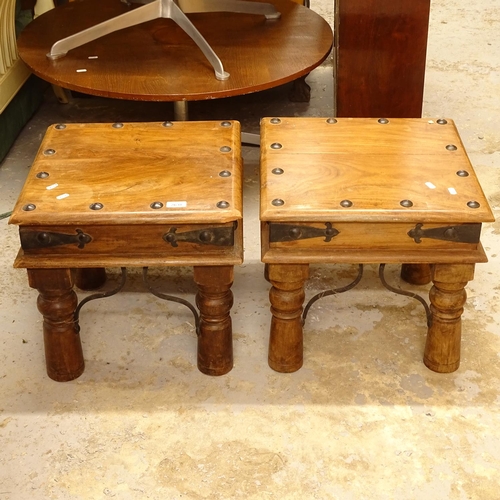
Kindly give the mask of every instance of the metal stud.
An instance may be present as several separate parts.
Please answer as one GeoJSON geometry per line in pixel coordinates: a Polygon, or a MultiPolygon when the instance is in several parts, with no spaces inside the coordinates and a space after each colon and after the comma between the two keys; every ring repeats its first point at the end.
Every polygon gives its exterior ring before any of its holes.
{"type": "Polygon", "coordinates": [[[124,124],[119,122],[112,124],[112,127],[116,129],[120,129],[124,127],[124,124]]]}
{"type": "Polygon", "coordinates": [[[480,207],[480,203],[479,203],[476,201],[469,201],[467,204],[468,207],[474,209],[476,209],[480,207]]]}
{"type": "Polygon", "coordinates": [[[44,179],[49,177],[49,173],[47,172],[40,172],[36,174],[36,177],[40,179],[44,179]]]}
{"type": "Polygon", "coordinates": [[[230,205],[229,202],[222,200],[223,201],[219,201],[216,206],[222,209],[229,208],[230,205]]]}
{"type": "Polygon", "coordinates": [[[326,121],[326,123],[331,124],[335,124],[337,123],[337,119],[333,118],[328,118],[326,121]]]}
{"type": "Polygon", "coordinates": [[[280,199],[275,199],[271,202],[273,206],[283,206],[285,204],[284,200],[280,199]]]}
{"type": "Polygon", "coordinates": [[[198,239],[202,242],[206,243],[210,243],[213,238],[213,236],[211,232],[207,230],[200,232],[198,239]]]}
{"type": "Polygon", "coordinates": [[[227,121],[223,121],[222,123],[221,121],[221,126],[224,127],[231,127],[231,122],[227,121]]]}
{"type": "Polygon", "coordinates": [[[446,125],[448,123],[446,119],[439,119],[435,122],[441,125],[446,125]]]}
{"type": "Polygon", "coordinates": [[[231,152],[231,147],[227,146],[222,146],[220,149],[220,151],[225,153],[230,152],[231,152]]]}
{"type": "Polygon", "coordinates": [[[284,170],[280,168],[275,168],[271,170],[274,175],[282,175],[284,172],[284,170]]]}
{"type": "Polygon", "coordinates": [[[282,144],[278,143],[274,143],[270,145],[271,149],[278,150],[282,148],[283,147],[282,144]]]}
{"type": "Polygon", "coordinates": [[[460,170],[456,172],[456,175],[460,177],[468,177],[469,175],[470,174],[466,171],[464,170],[460,170]]]}
{"type": "Polygon", "coordinates": [[[277,118],[271,118],[270,121],[271,124],[279,124],[281,123],[281,119],[277,118]]]}
{"type": "Polygon", "coordinates": [[[23,211],[32,211],[36,209],[36,205],[31,203],[24,205],[22,208],[23,211]]]}
{"type": "Polygon", "coordinates": [[[346,199],[340,202],[340,205],[345,208],[348,208],[352,206],[353,204],[354,203],[350,200],[346,199]]]}
{"type": "Polygon", "coordinates": [[[55,124],[55,129],[60,130],[62,130],[66,128],[66,125],[64,124],[57,124],[56,126],[55,124]]]}
{"type": "Polygon", "coordinates": [[[51,156],[55,154],[57,152],[53,149],[48,149],[44,151],[44,155],[49,156],[51,156]]]}
{"type": "Polygon", "coordinates": [[[94,203],[93,203],[88,207],[92,210],[101,210],[103,208],[103,204],[98,202],[94,203]]]}
{"type": "Polygon", "coordinates": [[[219,172],[219,176],[225,178],[230,177],[232,175],[230,171],[226,170],[222,170],[224,171],[219,172]]]}
{"type": "Polygon", "coordinates": [[[150,207],[153,209],[161,209],[163,207],[163,203],[159,201],[155,201],[150,204],[150,207]]]}
{"type": "Polygon", "coordinates": [[[453,145],[454,144],[450,144],[446,146],[446,149],[449,151],[455,151],[457,150],[457,146],[453,145]]]}
{"type": "Polygon", "coordinates": [[[378,118],[378,123],[383,124],[388,124],[389,122],[390,121],[386,118],[380,118],[379,120],[378,118]]]}
{"type": "Polygon", "coordinates": [[[169,121],[166,121],[162,123],[162,126],[165,127],[171,127],[173,126],[173,122],[169,121]]]}
{"type": "Polygon", "coordinates": [[[410,200],[402,200],[400,203],[400,205],[406,208],[412,207],[413,206],[413,202],[410,200]]]}

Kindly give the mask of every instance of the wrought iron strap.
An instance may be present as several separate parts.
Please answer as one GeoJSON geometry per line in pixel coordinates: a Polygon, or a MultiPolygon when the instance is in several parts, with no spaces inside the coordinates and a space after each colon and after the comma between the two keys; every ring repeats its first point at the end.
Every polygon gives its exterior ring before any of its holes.
{"type": "Polygon", "coordinates": [[[199,337],[200,333],[200,320],[198,312],[194,306],[188,301],[182,298],[176,296],[165,294],[154,289],[151,285],[148,278],[148,267],[143,267],[143,281],[148,291],[160,299],[181,304],[188,308],[192,313],[194,317],[195,327],[196,333],[199,337]]]}
{"type": "Polygon", "coordinates": [[[92,237],[88,234],[84,233],[81,229],[76,229],[76,234],[69,234],[46,231],[41,231],[25,230],[21,229],[20,232],[21,247],[26,250],[40,249],[66,245],[75,244],[82,250],[86,245],[92,241],[92,237]]]}
{"type": "Polygon", "coordinates": [[[315,302],[324,297],[338,294],[346,292],[352,289],[361,281],[363,274],[363,270],[364,268],[362,264],[358,264],[358,274],[354,280],[346,286],[328,290],[320,292],[311,298],[306,305],[303,311],[302,318],[302,324],[304,324],[309,310],[310,308],[315,302]]]}
{"type": "Polygon", "coordinates": [[[270,242],[274,243],[277,242],[282,242],[324,237],[324,242],[330,242],[333,238],[339,234],[338,230],[334,228],[330,222],[325,222],[325,229],[312,226],[277,223],[269,223],[270,235],[270,242]]]}
{"type": "MultiPolygon", "coordinates": [[[[143,281],[148,291],[160,299],[178,303],[187,307],[193,313],[195,325],[196,333],[199,336],[200,322],[200,317],[195,307],[188,301],[179,297],[165,294],[152,288],[148,278],[148,267],[143,267],[143,281]]],[[[106,292],[99,292],[88,296],[80,301],[74,313],[74,318],[76,331],[79,332],[80,330],[79,322],[80,312],[83,306],[89,302],[97,299],[108,298],[120,292],[125,286],[127,279],[127,269],[122,266],[120,283],[113,289],[106,292]]]]}
{"type": "Polygon", "coordinates": [[[379,269],[379,277],[381,282],[385,288],[394,293],[400,295],[406,296],[414,299],[420,302],[424,308],[426,316],[427,322],[427,326],[430,328],[432,325],[432,314],[428,305],[426,301],[422,297],[415,293],[398,288],[392,286],[388,284],[385,278],[384,274],[385,268],[385,264],[380,264],[379,269]]]}
{"type": "Polygon", "coordinates": [[[171,227],[167,233],[163,235],[163,240],[168,243],[173,247],[178,247],[179,242],[195,243],[204,245],[225,246],[234,246],[234,234],[236,223],[231,226],[217,227],[210,227],[197,230],[181,232],[177,233],[178,227],[171,227]]]}
{"type": "MultiPolygon", "coordinates": [[[[353,281],[346,286],[321,292],[317,294],[308,301],[303,311],[302,318],[302,324],[304,324],[309,310],[314,303],[320,299],[327,296],[334,295],[348,291],[352,289],[361,281],[363,274],[363,264],[358,264],[358,275],[353,281]]],[[[396,288],[388,284],[384,276],[385,264],[380,264],[379,269],[379,277],[381,282],[385,288],[394,293],[412,298],[420,302],[424,308],[428,327],[432,326],[432,314],[428,305],[424,299],[415,293],[396,288]]]]}
{"type": "Polygon", "coordinates": [[[477,223],[473,223],[456,225],[452,225],[441,227],[424,229],[422,223],[419,223],[407,233],[409,237],[413,238],[416,243],[421,243],[421,239],[425,238],[462,243],[480,243],[481,224],[477,223]]]}
{"type": "Polygon", "coordinates": [[[127,277],[127,269],[123,267],[121,269],[121,277],[119,285],[115,288],[106,292],[98,292],[94,294],[88,296],[80,301],[74,313],[74,319],[77,332],[81,331],[80,330],[79,321],[79,317],[81,309],[85,304],[93,300],[111,297],[112,296],[120,292],[124,287],[126,283],[127,277]]]}

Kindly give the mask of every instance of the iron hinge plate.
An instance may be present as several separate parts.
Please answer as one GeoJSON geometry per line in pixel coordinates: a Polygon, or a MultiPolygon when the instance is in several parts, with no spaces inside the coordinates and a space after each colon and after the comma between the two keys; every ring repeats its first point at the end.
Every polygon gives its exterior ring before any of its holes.
{"type": "Polygon", "coordinates": [[[205,245],[221,246],[225,247],[234,246],[234,235],[237,225],[237,221],[230,226],[218,227],[209,227],[201,229],[177,233],[178,227],[171,227],[168,232],[163,235],[163,240],[168,243],[173,247],[177,247],[180,242],[193,243],[205,245]]]}
{"type": "Polygon", "coordinates": [[[430,228],[424,229],[422,223],[419,223],[407,233],[409,237],[413,238],[416,243],[420,243],[423,238],[447,241],[461,243],[479,243],[480,239],[481,227],[481,223],[472,223],[456,225],[452,225],[434,228],[430,228]]]}
{"type": "Polygon", "coordinates": [[[339,234],[338,230],[334,228],[330,222],[325,222],[325,229],[311,226],[277,223],[269,223],[269,239],[271,243],[283,242],[300,240],[323,237],[325,242],[330,242],[333,238],[339,234]]]}
{"type": "Polygon", "coordinates": [[[33,250],[61,246],[65,245],[76,244],[79,249],[83,249],[86,245],[92,241],[92,237],[80,229],[76,229],[76,234],[69,234],[46,231],[25,231],[21,230],[20,235],[21,247],[25,250],[33,250]]]}

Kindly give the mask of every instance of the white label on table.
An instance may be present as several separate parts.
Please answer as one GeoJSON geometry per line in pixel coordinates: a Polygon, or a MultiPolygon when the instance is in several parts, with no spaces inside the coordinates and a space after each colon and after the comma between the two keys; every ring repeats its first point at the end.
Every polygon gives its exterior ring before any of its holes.
{"type": "Polygon", "coordinates": [[[66,193],[56,196],[56,199],[60,200],[69,197],[69,194],[67,193],[66,193]]]}
{"type": "Polygon", "coordinates": [[[436,187],[432,182],[426,182],[425,184],[428,188],[433,189],[437,188],[436,187]]]}
{"type": "Polygon", "coordinates": [[[457,193],[458,192],[454,189],[456,188],[450,187],[449,186],[448,190],[451,195],[456,195],[457,193]]]}
{"type": "Polygon", "coordinates": [[[57,187],[58,187],[58,183],[53,184],[46,187],[47,190],[51,190],[57,187]]]}
{"type": "Polygon", "coordinates": [[[169,201],[166,203],[166,207],[169,208],[183,208],[187,207],[187,202],[185,201],[169,201]]]}

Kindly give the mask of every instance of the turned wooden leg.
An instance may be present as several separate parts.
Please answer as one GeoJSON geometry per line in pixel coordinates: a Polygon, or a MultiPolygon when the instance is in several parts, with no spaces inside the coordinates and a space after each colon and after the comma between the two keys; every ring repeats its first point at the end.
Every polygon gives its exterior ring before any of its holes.
{"type": "Polygon", "coordinates": [[[228,373],[233,368],[232,326],[230,312],[233,302],[233,295],[230,289],[233,281],[233,266],[194,266],[194,279],[198,288],[198,292],[196,296],[196,303],[200,312],[200,329],[198,339],[198,368],[202,372],[209,375],[222,375],[228,373]]]}
{"type": "Polygon", "coordinates": [[[428,332],[424,356],[424,364],[432,370],[441,373],[449,373],[458,369],[460,363],[461,317],[466,299],[466,292],[464,288],[468,282],[474,278],[474,264],[436,264],[432,269],[432,278],[434,285],[431,289],[430,295],[432,318],[432,324],[428,332]]]}
{"type": "Polygon", "coordinates": [[[305,296],[304,285],[309,275],[309,264],[294,265],[284,264],[269,264],[268,269],[269,280],[272,285],[269,296],[270,297],[272,318],[271,322],[268,361],[271,368],[278,372],[289,373],[299,370],[303,363],[303,331],[302,318],[303,304],[305,296]]]}
{"type": "Polygon", "coordinates": [[[105,284],[107,278],[106,276],[106,272],[104,268],[77,268],[75,274],[75,284],[79,289],[84,290],[95,290],[99,288],[105,284]]]}
{"type": "Polygon", "coordinates": [[[84,370],[84,361],[80,337],[74,319],[74,313],[77,306],[77,297],[73,289],[73,280],[71,271],[67,269],[28,269],[29,284],[33,288],[37,289],[39,293],[37,304],[38,309],[43,316],[43,328],[46,364],[48,376],[52,379],[60,382],[73,380],[81,375],[84,370]]]}
{"type": "Polygon", "coordinates": [[[401,270],[401,278],[408,283],[415,285],[423,285],[427,284],[431,282],[431,264],[403,264],[401,270]]]}

